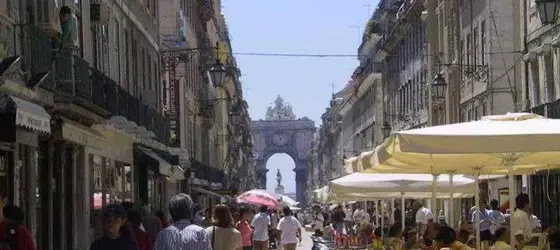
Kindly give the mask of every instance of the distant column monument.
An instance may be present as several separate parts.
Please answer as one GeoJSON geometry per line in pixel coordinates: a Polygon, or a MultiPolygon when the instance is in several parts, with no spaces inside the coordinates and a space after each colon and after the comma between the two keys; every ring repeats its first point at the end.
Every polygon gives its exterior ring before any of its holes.
{"type": "Polygon", "coordinates": [[[281,184],[282,180],[282,176],[278,168],[276,177],[277,185],[275,189],[275,193],[278,194],[283,194],[285,193],[284,186],[281,184]]]}

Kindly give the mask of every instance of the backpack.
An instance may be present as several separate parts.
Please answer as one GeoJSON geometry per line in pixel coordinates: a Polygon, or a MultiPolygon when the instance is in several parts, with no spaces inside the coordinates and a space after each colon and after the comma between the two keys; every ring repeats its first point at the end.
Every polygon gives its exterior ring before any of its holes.
{"type": "Polygon", "coordinates": [[[0,250],[17,250],[18,248],[18,243],[17,230],[19,226],[17,223],[11,220],[5,220],[6,225],[5,232],[5,239],[1,241],[0,242],[0,250]]]}

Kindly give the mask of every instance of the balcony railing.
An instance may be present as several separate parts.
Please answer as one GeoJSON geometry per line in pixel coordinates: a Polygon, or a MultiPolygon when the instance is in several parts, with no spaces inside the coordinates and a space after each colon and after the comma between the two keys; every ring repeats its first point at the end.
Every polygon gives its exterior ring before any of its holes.
{"type": "MultiPolygon", "coordinates": [[[[53,41],[47,34],[43,32],[38,28],[34,26],[27,26],[25,31],[29,34],[33,34],[28,36],[28,49],[26,57],[25,55],[26,62],[26,66],[30,71],[32,75],[41,73],[52,72],[54,59],[53,56],[53,46],[52,48],[53,41]]],[[[51,73],[43,82],[41,86],[48,89],[54,89],[54,78],[51,73]]]]}
{"type": "Polygon", "coordinates": [[[91,67],[87,61],[78,56],[74,56],[72,50],[58,49],[52,38],[40,29],[29,24],[26,28],[28,35],[28,48],[25,55],[25,70],[32,74],[51,72],[48,78],[42,82],[41,87],[53,91],[57,94],[72,99],[76,103],[105,117],[114,116],[122,116],[155,133],[157,140],[165,143],[169,141],[169,133],[170,127],[167,119],[151,107],[148,106],[122,88],[112,79],[100,71],[91,67]]]}

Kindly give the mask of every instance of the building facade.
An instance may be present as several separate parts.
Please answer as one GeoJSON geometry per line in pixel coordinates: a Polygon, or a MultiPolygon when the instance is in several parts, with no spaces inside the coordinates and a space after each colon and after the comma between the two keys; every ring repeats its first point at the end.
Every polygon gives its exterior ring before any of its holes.
{"type": "MultiPolygon", "coordinates": [[[[560,61],[560,33],[556,28],[560,22],[547,25],[543,25],[534,0],[522,1],[521,7],[518,9],[520,18],[519,26],[521,30],[519,38],[524,54],[520,63],[521,71],[521,86],[518,92],[519,110],[539,114],[551,118],[560,118],[560,101],[560,73],[558,65],[560,61]]],[[[559,193],[558,188],[553,183],[558,183],[560,176],[559,171],[551,171],[532,176],[523,181],[522,189],[530,194],[533,209],[539,218],[547,218],[543,222],[543,227],[557,225],[560,220],[560,213],[553,201],[554,197],[558,197],[559,193]]]]}
{"type": "MultiPolygon", "coordinates": [[[[30,1],[11,0],[0,3],[0,59],[5,67],[0,68],[0,125],[5,132],[0,137],[0,192],[25,211],[26,224],[40,249],[88,249],[91,242],[102,234],[102,208],[110,203],[126,201],[166,212],[167,197],[181,191],[193,191],[188,188],[197,178],[218,184],[218,189],[229,188],[243,168],[251,165],[250,121],[238,78],[239,74],[233,58],[218,58],[221,54],[230,55],[229,38],[219,1],[182,1],[182,12],[174,14],[176,23],[162,17],[169,3],[165,1],[94,1],[82,0],[30,1]],[[177,65],[177,75],[170,77],[168,64],[164,63],[163,52],[180,48],[221,43],[224,53],[201,53],[190,62],[177,65]],[[206,77],[209,63],[220,61],[229,72],[221,87],[212,88],[206,77]],[[180,34],[172,33],[180,29],[189,42],[182,45],[180,34]],[[188,30],[178,24],[188,21],[192,25],[188,30]],[[224,100],[217,105],[207,105],[210,99],[217,103],[217,99],[224,100]],[[59,18],[60,9],[71,12],[59,18]]],[[[239,188],[249,188],[253,183],[242,183],[239,188]]]]}

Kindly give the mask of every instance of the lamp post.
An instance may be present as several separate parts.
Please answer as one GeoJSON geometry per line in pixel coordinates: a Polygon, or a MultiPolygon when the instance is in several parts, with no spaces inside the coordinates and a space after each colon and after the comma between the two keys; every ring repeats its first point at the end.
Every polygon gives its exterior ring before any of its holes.
{"type": "Polygon", "coordinates": [[[432,98],[436,98],[434,99],[439,100],[445,99],[447,87],[448,85],[446,81],[443,77],[441,73],[438,73],[435,77],[433,83],[431,84],[432,94],[432,98]]]}
{"type": "Polygon", "coordinates": [[[558,12],[560,8],[560,0],[535,0],[535,1],[541,22],[544,25],[555,24],[557,20],[558,14],[558,12]]]}

